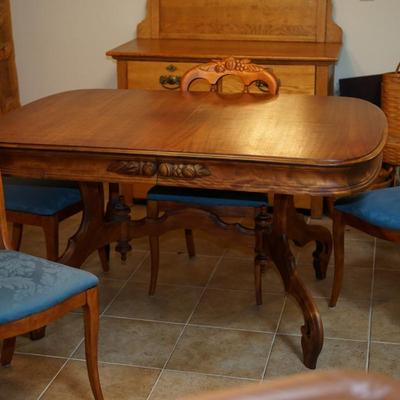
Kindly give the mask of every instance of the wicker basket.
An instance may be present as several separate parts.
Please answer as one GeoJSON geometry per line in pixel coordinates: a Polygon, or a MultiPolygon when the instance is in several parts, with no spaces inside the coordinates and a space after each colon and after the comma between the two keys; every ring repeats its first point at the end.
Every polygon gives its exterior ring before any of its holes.
{"type": "Polygon", "coordinates": [[[389,135],[387,144],[385,147],[383,155],[384,159],[384,162],[394,165],[400,165],[400,63],[395,72],[384,74],[382,82],[381,105],[382,108],[385,113],[388,120],[388,131],[389,135]]]}

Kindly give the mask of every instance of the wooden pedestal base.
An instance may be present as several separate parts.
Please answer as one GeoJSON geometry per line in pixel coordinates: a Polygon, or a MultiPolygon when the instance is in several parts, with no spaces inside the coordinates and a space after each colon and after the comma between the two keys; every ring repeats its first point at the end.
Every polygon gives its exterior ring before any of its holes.
{"type": "MultiPolygon", "coordinates": [[[[314,266],[318,280],[324,278],[332,248],[331,233],[324,227],[307,225],[301,216],[296,213],[293,202],[293,196],[285,195],[276,195],[273,216],[264,213],[256,217],[256,229],[248,234],[255,234],[256,242],[256,251],[255,264],[260,270],[268,257],[273,261],[282,278],[286,292],[294,298],[302,311],[305,324],[301,327],[303,356],[304,364],[309,368],[315,368],[323,343],[323,329],[318,310],[313,300],[298,277],[293,257],[287,240],[293,240],[298,246],[303,246],[311,241],[316,241],[318,247],[314,253],[314,266]]],[[[222,229],[228,234],[242,228],[236,224],[224,224],[217,216],[201,210],[179,210],[167,212],[161,217],[144,218],[140,220],[131,220],[128,207],[121,205],[121,198],[109,207],[107,213],[104,212],[102,185],[95,183],[82,183],[81,190],[84,207],[83,220],[78,231],[69,241],[68,247],[58,262],[79,267],[92,252],[112,242],[118,242],[118,248],[124,258],[130,249],[128,242],[132,239],[146,236],[155,238],[171,230],[188,228],[205,229],[222,229]],[[187,220],[190,212],[191,219],[187,220]]]]}

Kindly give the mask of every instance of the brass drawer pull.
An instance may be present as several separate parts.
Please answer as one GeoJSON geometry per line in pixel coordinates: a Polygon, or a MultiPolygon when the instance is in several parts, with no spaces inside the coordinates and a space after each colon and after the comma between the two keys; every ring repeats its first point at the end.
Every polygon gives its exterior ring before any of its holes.
{"type": "Polygon", "coordinates": [[[255,83],[256,87],[261,91],[264,92],[268,92],[268,88],[266,84],[262,81],[261,80],[257,80],[255,83]]]}
{"type": "Polygon", "coordinates": [[[162,75],[159,79],[160,84],[165,88],[169,90],[174,90],[179,89],[181,80],[181,77],[176,75],[177,76],[167,75],[169,76],[162,75]]]}
{"type": "Polygon", "coordinates": [[[177,71],[177,67],[174,65],[172,64],[168,66],[167,65],[166,70],[170,72],[174,72],[177,71]]]}
{"type": "MultiPolygon", "coordinates": [[[[256,86],[261,92],[269,92],[268,86],[263,81],[259,80],[258,80],[254,82],[256,86]]],[[[281,82],[278,78],[278,85],[281,86],[281,82]]]]}

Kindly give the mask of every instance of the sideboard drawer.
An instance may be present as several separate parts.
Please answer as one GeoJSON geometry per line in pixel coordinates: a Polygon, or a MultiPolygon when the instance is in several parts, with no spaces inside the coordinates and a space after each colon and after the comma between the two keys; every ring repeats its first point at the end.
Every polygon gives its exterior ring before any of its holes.
{"type": "MultiPolygon", "coordinates": [[[[127,61],[127,87],[132,88],[150,90],[161,90],[166,89],[175,90],[179,89],[179,83],[181,78],[186,71],[199,64],[197,63],[186,63],[143,61],[127,61]]],[[[264,65],[264,67],[272,69],[274,73],[281,81],[280,93],[289,93],[306,94],[315,95],[315,65],[264,65]]],[[[231,77],[227,76],[223,82],[223,92],[237,92],[241,90],[242,83],[231,77]]],[[[209,86],[206,82],[194,82],[191,86],[191,90],[209,90],[209,86]]]]}
{"type": "MultiPolygon", "coordinates": [[[[271,70],[280,81],[281,84],[280,89],[280,93],[289,94],[302,94],[315,95],[315,66],[311,65],[263,65],[263,67],[271,70]]],[[[239,78],[234,76],[228,76],[223,78],[223,86],[222,91],[225,93],[231,93],[239,92],[243,89],[243,84],[239,78]]],[[[250,92],[261,92],[255,85],[250,86],[250,92]]]]}
{"type": "Polygon", "coordinates": [[[270,68],[281,82],[280,93],[293,94],[302,94],[315,95],[315,83],[316,67],[313,65],[264,65],[265,68],[270,68]]]}
{"type": "MultiPolygon", "coordinates": [[[[128,89],[162,90],[178,90],[179,88],[180,80],[186,71],[198,65],[198,63],[163,62],[143,61],[127,61],[127,83],[128,89]]],[[[209,85],[199,81],[193,88],[193,90],[208,90],[209,85]]]]}

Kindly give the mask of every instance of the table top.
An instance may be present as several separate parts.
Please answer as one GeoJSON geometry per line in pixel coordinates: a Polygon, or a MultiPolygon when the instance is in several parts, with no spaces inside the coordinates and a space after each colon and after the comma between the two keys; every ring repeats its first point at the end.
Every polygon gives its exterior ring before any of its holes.
{"type": "Polygon", "coordinates": [[[382,110],[367,102],[351,98],[296,95],[280,95],[274,98],[258,95],[243,94],[237,95],[218,95],[211,93],[156,92],[132,90],[79,90],[58,94],[36,101],[10,113],[0,119],[0,148],[60,150],[96,153],[171,156],[266,162],[290,165],[333,166],[348,165],[375,158],[382,151],[386,137],[386,120],[382,110]]]}

